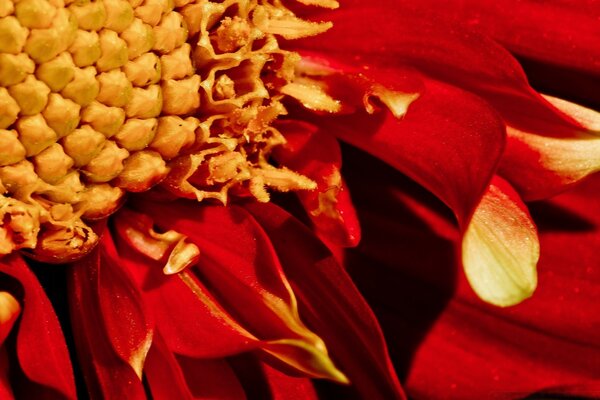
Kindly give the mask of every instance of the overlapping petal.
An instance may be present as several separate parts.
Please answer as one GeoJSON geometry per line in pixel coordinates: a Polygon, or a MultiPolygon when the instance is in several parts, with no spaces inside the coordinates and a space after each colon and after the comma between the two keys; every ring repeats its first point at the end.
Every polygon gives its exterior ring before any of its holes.
{"type": "Polygon", "coordinates": [[[347,275],[324,245],[317,240],[310,231],[294,218],[281,209],[271,204],[252,204],[247,206],[257,220],[269,235],[282,261],[285,271],[297,293],[303,315],[307,320],[326,340],[334,356],[340,363],[352,383],[363,398],[379,399],[405,398],[387,354],[387,350],[379,327],[371,311],[347,275]]]}
{"type": "MultiPolygon", "coordinates": [[[[598,239],[598,211],[600,207],[597,199],[598,181],[591,182],[578,193],[561,196],[551,203],[543,203],[533,206],[533,216],[540,222],[540,237],[543,250],[540,262],[540,287],[533,298],[511,309],[498,309],[478,303],[463,277],[453,278],[459,271],[447,261],[453,258],[443,251],[432,252],[422,243],[435,243],[437,249],[448,249],[447,239],[440,237],[447,229],[447,212],[416,186],[388,171],[387,180],[370,181],[369,187],[377,197],[356,196],[356,204],[366,235],[364,241],[348,259],[349,269],[374,307],[390,340],[391,351],[402,375],[406,375],[407,390],[413,397],[436,398],[441,393],[458,398],[478,398],[496,396],[525,397],[533,392],[542,391],[554,395],[594,396],[595,372],[598,368],[598,341],[594,331],[599,322],[593,306],[598,300],[597,254],[593,250],[598,239]],[[427,209],[427,219],[415,216],[413,202],[427,209]],[[412,196],[412,202],[405,202],[406,196],[412,196]],[[394,240],[380,240],[393,235],[394,240]]],[[[349,184],[356,194],[364,193],[364,177],[378,167],[348,175],[349,184]]],[[[353,163],[349,157],[345,165],[353,163]]]]}
{"type": "MultiPolygon", "coordinates": [[[[92,398],[114,398],[145,399],[145,392],[139,372],[149,346],[147,339],[149,333],[145,316],[140,308],[143,304],[125,274],[109,255],[104,245],[97,249],[83,261],[73,265],[69,278],[69,303],[75,341],[88,390],[92,398]],[[107,308],[112,302],[119,303],[117,308],[125,312],[121,315],[110,312],[107,308]],[[112,278],[109,287],[102,288],[103,281],[100,277],[103,273],[112,278]],[[139,351],[143,352],[141,361],[139,351]],[[112,295],[104,290],[113,291],[112,295]],[[103,307],[102,302],[108,303],[103,307]],[[127,337],[131,332],[132,338],[127,337]]],[[[111,240],[107,235],[103,242],[111,240]]]]}
{"type": "Polygon", "coordinates": [[[313,223],[318,234],[327,241],[345,247],[355,246],[360,241],[360,229],[347,187],[344,182],[341,172],[341,153],[337,140],[313,125],[298,121],[286,121],[281,124],[281,130],[285,132],[286,144],[275,150],[274,159],[292,169],[310,178],[316,182],[317,186],[316,190],[299,192],[298,196],[313,223]]]}
{"type": "Polygon", "coordinates": [[[158,227],[168,227],[188,236],[203,251],[199,262],[193,271],[235,319],[251,333],[257,347],[291,368],[313,377],[323,377],[342,382],[348,380],[332,363],[322,340],[305,326],[298,315],[296,300],[267,236],[243,209],[234,206],[224,207],[196,207],[194,203],[178,202],[175,208],[168,204],[169,213],[159,212],[164,206],[155,203],[139,202],[137,207],[153,216],[158,227]]]}
{"type": "Polygon", "coordinates": [[[21,302],[23,309],[18,327],[16,351],[20,367],[28,381],[21,387],[15,389],[16,395],[30,396],[54,396],[59,395],[69,399],[76,399],[75,385],[68,352],[60,325],[50,302],[35,276],[18,254],[2,257],[0,261],[0,272],[17,280],[22,287],[23,291],[21,302]]]}

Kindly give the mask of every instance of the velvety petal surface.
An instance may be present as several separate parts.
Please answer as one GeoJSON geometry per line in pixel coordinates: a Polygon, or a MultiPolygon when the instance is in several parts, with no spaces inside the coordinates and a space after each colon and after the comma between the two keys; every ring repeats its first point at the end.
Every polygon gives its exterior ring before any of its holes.
{"type": "Polygon", "coordinates": [[[502,47],[492,39],[469,30],[440,15],[433,19],[421,5],[401,7],[394,1],[382,9],[375,3],[359,2],[334,12],[319,14],[318,18],[332,21],[335,27],[317,39],[311,38],[298,42],[298,46],[312,52],[319,52],[324,58],[331,57],[341,58],[354,65],[399,67],[412,66],[438,79],[451,83],[482,96],[496,108],[508,122],[519,127],[527,127],[532,117],[548,121],[557,126],[573,128],[574,121],[554,108],[530,87],[523,71],[518,62],[502,47]]]}
{"type": "Polygon", "coordinates": [[[402,9],[412,8],[421,10],[434,20],[441,19],[450,20],[491,36],[515,53],[551,64],[556,64],[598,75],[600,70],[600,50],[598,46],[598,37],[600,37],[600,25],[597,20],[600,16],[600,2],[593,0],[578,1],[576,5],[570,1],[563,0],[540,3],[535,1],[506,1],[501,3],[470,0],[454,0],[441,3],[434,0],[417,2],[401,1],[393,3],[402,9]]]}
{"type": "Polygon", "coordinates": [[[17,343],[17,355],[20,366],[26,378],[30,381],[19,390],[25,396],[55,396],[60,395],[71,400],[76,398],[75,386],[68,352],[60,325],[50,302],[35,276],[19,255],[14,254],[0,258],[0,272],[5,274],[17,280],[23,287],[22,310],[21,318],[18,324],[17,343]]]}
{"type": "Polygon", "coordinates": [[[313,233],[293,217],[275,205],[254,203],[247,206],[257,220],[269,235],[276,249],[286,273],[298,297],[301,313],[307,321],[326,341],[331,349],[333,355],[347,374],[351,382],[363,398],[378,399],[405,398],[388,358],[386,346],[377,322],[368,306],[347,275],[324,245],[314,237],[313,233]]]}

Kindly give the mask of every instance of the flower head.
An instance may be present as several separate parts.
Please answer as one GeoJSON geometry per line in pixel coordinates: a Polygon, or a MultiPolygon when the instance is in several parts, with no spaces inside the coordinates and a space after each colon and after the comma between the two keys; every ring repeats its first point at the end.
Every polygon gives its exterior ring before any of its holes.
{"type": "MultiPolygon", "coordinates": [[[[513,57],[488,36],[473,33],[455,16],[442,16],[407,3],[403,12],[394,12],[395,2],[347,2],[345,11],[333,0],[302,0],[286,3],[276,0],[95,0],[13,0],[0,7],[0,230],[0,269],[7,277],[0,323],[9,339],[2,338],[19,382],[35,382],[30,388],[13,384],[16,395],[76,396],[62,331],[43,291],[21,255],[26,255],[34,269],[67,263],[68,304],[74,344],[88,391],[95,398],[239,397],[262,390],[275,397],[289,384],[308,399],[316,395],[309,379],[320,378],[349,385],[364,398],[400,398],[404,396],[375,317],[341,265],[353,257],[343,249],[359,244],[364,210],[355,210],[342,170],[341,140],[361,149],[387,163],[436,196],[454,215],[441,217],[409,194],[386,193],[384,203],[397,197],[447,241],[453,241],[471,289],[484,301],[502,307],[519,304],[536,290],[540,245],[536,225],[525,201],[544,199],[568,188],[599,169],[597,133],[600,117],[595,111],[533,91],[513,57]],[[281,200],[303,223],[271,201],[272,193],[292,191],[300,203],[281,200]],[[34,318],[44,318],[44,332],[30,350],[22,344],[32,340],[34,318]],[[37,362],[31,354],[54,340],[58,351],[37,362]]],[[[376,188],[378,171],[366,179],[376,188]]]]}

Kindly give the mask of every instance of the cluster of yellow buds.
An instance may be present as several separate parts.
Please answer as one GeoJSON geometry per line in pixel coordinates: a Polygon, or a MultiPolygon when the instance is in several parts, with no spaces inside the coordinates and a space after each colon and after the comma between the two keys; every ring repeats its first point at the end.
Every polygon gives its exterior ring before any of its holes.
{"type": "MultiPolygon", "coordinates": [[[[260,201],[269,201],[268,187],[283,191],[313,189],[314,182],[285,168],[277,168],[267,163],[270,150],[286,140],[270,123],[287,112],[281,102],[285,95],[300,99],[313,89],[294,82],[298,54],[279,49],[277,38],[293,39],[317,34],[328,29],[331,24],[303,21],[276,0],[1,0],[0,5],[0,255],[22,248],[44,261],[64,262],[82,256],[99,240],[87,222],[104,218],[119,208],[126,193],[147,191],[157,185],[175,195],[200,200],[212,198],[225,203],[231,190],[252,195],[260,201]]],[[[336,7],[333,0],[297,0],[305,4],[336,7]]]]}

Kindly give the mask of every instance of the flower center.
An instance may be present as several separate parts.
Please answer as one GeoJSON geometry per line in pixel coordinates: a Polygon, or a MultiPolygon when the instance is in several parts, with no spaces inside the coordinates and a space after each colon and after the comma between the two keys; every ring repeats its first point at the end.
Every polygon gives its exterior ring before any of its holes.
{"type": "MultiPolygon", "coordinates": [[[[327,31],[331,24],[308,22],[298,18],[276,0],[173,0],[11,0],[0,5],[0,255],[20,249],[33,249],[32,254],[45,261],[63,262],[85,255],[99,240],[87,222],[102,219],[117,210],[127,192],[142,192],[153,188],[200,201],[211,198],[226,203],[229,195],[250,195],[260,201],[269,201],[268,187],[280,191],[314,189],[313,181],[288,169],[275,167],[267,162],[272,148],[286,141],[271,122],[287,112],[281,101],[285,95],[301,99],[315,95],[315,89],[293,82],[298,54],[280,49],[277,38],[295,39],[327,31]]],[[[303,1],[307,4],[335,6],[332,1],[303,1]]],[[[327,98],[321,101],[332,110],[339,105],[327,98]]]]}

